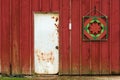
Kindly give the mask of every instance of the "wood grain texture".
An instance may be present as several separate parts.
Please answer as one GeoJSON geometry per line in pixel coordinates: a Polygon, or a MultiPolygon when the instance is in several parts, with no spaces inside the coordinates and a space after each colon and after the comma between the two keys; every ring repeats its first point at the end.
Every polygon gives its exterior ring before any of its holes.
{"type": "Polygon", "coordinates": [[[119,21],[120,23],[119,16],[119,9],[120,11],[119,7],[120,3],[119,5],[119,0],[115,0],[115,1],[112,0],[111,5],[112,6],[110,12],[111,10],[110,14],[111,12],[111,17],[110,15],[111,19],[110,17],[111,23],[110,29],[112,30],[110,30],[111,32],[110,31],[111,37],[110,41],[111,39],[111,46],[110,44],[111,48],[110,47],[111,51],[111,74],[118,74],[120,71],[119,72],[120,66],[119,68],[120,64],[119,57],[120,59],[119,55],[120,57],[119,52],[120,52],[119,47],[119,39],[120,35],[119,34],[120,30],[119,26],[120,28],[119,21]]]}
{"type": "MultiPolygon", "coordinates": [[[[94,74],[99,74],[100,72],[99,73],[100,69],[100,42],[98,42],[92,41],[94,42],[90,42],[90,47],[91,61],[91,73],[94,74]]],[[[100,0],[91,0],[91,5],[90,6],[91,10],[95,8],[94,7],[96,7],[96,9],[100,11],[100,3],[101,5],[100,0]]],[[[96,11],[97,12],[94,11],[90,14],[93,16],[101,16],[101,14],[100,14],[96,11]]]]}
{"type": "Polygon", "coordinates": [[[2,25],[1,30],[2,35],[1,38],[2,36],[1,41],[2,41],[1,44],[1,69],[2,67],[1,72],[4,74],[9,74],[10,72],[10,24],[11,26],[10,21],[10,1],[2,0],[1,3],[1,7],[2,5],[1,9],[2,13],[1,11],[1,21],[2,19],[1,23],[1,27],[2,25]]]}
{"type": "Polygon", "coordinates": [[[80,0],[71,0],[71,17],[70,15],[71,19],[72,26],[71,35],[71,67],[72,65],[71,69],[72,67],[71,72],[73,74],[79,74],[80,72],[80,64],[79,66],[80,60],[80,35],[81,37],[80,30],[80,26],[81,28],[80,23],[80,17],[77,16],[80,16],[80,9],[79,4],[80,6],[80,0]]]}
{"type": "Polygon", "coordinates": [[[20,47],[19,43],[20,45],[19,41],[20,43],[20,30],[19,32],[20,26],[20,1],[19,0],[15,1],[17,0],[12,0],[11,3],[11,9],[12,7],[11,12],[11,51],[12,55],[11,53],[12,63],[11,62],[12,66],[12,74],[20,74],[20,54],[19,56],[20,52],[19,54],[20,50],[19,47],[20,47]]]}
{"type": "Polygon", "coordinates": [[[21,3],[20,8],[20,19],[21,17],[20,22],[20,58],[21,70],[22,74],[29,74],[30,72],[30,66],[31,68],[30,61],[30,0],[21,0],[20,5],[21,3]]]}
{"type": "Polygon", "coordinates": [[[56,12],[58,12],[60,8],[60,0],[51,0],[51,5],[50,3],[51,7],[51,11],[56,12]]]}
{"type": "MultiPolygon", "coordinates": [[[[71,75],[78,74],[94,74],[92,75],[99,74],[119,74],[120,72],[120,54],[119,56],[120,50],[119,51],[120,45],[120,22],[119,18],[120,10],[120,1],[118,0],[71,0],[71,7],[70,4],[70,0],[0,0],[0,72],[7,74],[8,74],[12,71],[12,75],[13,74],[33,74],[34,72],[34,15],[33,17],[34,12],[59,12],[60,18],[59,17],[60,22],[59,27],[59,48],[60,62],[59,66],[60,70],[59,69],[60,74],[68,74],[66,75],[73,74],[71,75]],[[95,42],[83,41],[82,38],[82,17],[86,15],[89,11],[93,9],[95,6],[100,11],[107,16],[108,16],[108,40],[104,41],[95,42]],[[71,36],[70,35],[69,24],[71,18],[72,25],[71,36]],[[10,69],[10,65],[11,63],[11,67],[11,71],[10,69]],[[71,12],[71,17],[70,15],[71,12]]],[[[98,16],[102,14],[93,14],[95,13],[89,15],[94,15],[98,16]]]]}
{"type": "MultiPolygon", "coordinates": [[[[109,71],[110,71],[110,66],[109,65],[111,64],[109,62],[111,61],[109,59],[110,54],[109,54],[109,40],[110,40],[110,37],[109,36],[110,33],[108,34],[108,41],[101,42],[100,48],[101,47],[100,54],[101,54],[101,74],[109,74],[109,71]]],[[[101,10],[106,16],[108,16],[108,22],[109,24],[108,24],[108,30],[110,28],[110,22],[109,22],[109,19],[110,19],[110,12],[109,13],[110,5],[109,5],[109,1],[108,0],[101,1],[101,10]],[[105,7],[103,6],[102,5],[105,5],[105,7]],[[105,8],[106,7],[106,8],[105,8]]]]}
{"type": "Polygon", "coordinates": [[[31,56],[30,54],[31,60],[30,58],[31,66],[31,74],[34,74],[34,13],[39,11],[41,8],[40,3],[41,5],[40,1],[41,2],[40,0],[32,0],[31,3],[31,16],[30,14],[31,18],[30,20],[31,22],[30,26],[31,24],[30,29],[30,33],[31,37],[30,35],[31,42],[30,40],[31,45],[30,48],[31,56]]]}
{"type": "Polygon", "coordinates": [[[50,11],[51,7],[50,2],[50,0],[41,0],[41,8],[42,12],[46,12],[50,11]]]}
{"type": "MultiPolygon", "coordinates": [[[[91,66],[90,68],[91,64],[91,60],[90,51],[90,43],[88,42],[86,42],[82,40],[82,41],[81,45],[82,43],[81,50],[82,50],[81,55],[81,74],[90,74],[91,71],[90,70],[91,66]]],[[[85,16],[86,16],[86,15],[90,10],[90,1],[82,0],[81,0],[82,8],[80,9],[82,9],[80,13],[81,13],[82,17],[85,16]]],[[[81,36],[84,34],[79,35],[81,36]]],[[[82,18],[81,17],[81,19],[82,19],[82,18]]]]}
{"type": "Polygon", "coordinates": [[[69,59],[70,61],[69,55],[70,57],[69,52],[69,46],[70,48],[69,43],[69,31],[68,27],[69,21],[69,0],[60,0],[60,27],[62,27],[62,33],[61,31],[62,35],[62,38],[61,36],[62,40],[62,44],[61,47],[62,45],[61,50],[60,56],[61,56],[60,60],[62,60],[61,66],[62,64],[62,70],[61,74],[69,74],[70,70],[70,64],[69,59]]]}
{"type": "Polygon", "coordinates": [[[1,4],[1,0],[0,2],[0,74],[1,72],[1,37],[2,39],[1,35],[2,37],[1,33],[2,35],[2,29],[1,31],[2,27],[1,22],[2,20],[1,11],[2,13],[1,8],[2,8],[1,4]]]}

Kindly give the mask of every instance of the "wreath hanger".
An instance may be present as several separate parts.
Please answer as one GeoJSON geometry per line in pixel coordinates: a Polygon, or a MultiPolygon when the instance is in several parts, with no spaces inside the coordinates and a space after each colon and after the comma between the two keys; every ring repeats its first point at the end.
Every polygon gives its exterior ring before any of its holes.
{"type": "Polygon", "coordinates": [[[96,12],[104,16],[107,16],[100,11],[101,10],[96,9],[96,6],[94,6],[94,8],[88,12],[85,16],[87,16],[91,14],[93,11],[95,15],[96,13],[96,12]]]}

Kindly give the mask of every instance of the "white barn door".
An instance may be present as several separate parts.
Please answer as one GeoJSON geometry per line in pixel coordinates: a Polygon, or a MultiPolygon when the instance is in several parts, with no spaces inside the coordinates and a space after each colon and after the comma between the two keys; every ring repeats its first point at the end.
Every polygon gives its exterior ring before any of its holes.
{"type": "Polygon", "coordinates": [[[59,45],[59,39],[58,41],[59,37],[58,31],[59,19],[59,14],[55,13],[34,13],[34,63],[35,73],[40,74],[57,74],[59,70],[59,49],[58,51],[59,45]]]}

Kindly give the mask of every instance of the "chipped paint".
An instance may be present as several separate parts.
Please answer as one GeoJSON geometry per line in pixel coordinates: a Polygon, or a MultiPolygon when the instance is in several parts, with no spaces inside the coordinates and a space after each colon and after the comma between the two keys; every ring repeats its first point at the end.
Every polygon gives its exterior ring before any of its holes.
{"type": "Polygon", "coordinates": [[[59,43],[58,38],[58,29],[59,19],[59,15],[55,13],[35,13],[34,16],[34,57],[35,69],[35,73],[42,74],[54,74],[58,73],[59,58],[58,55],[59,57],[58,50],[59,46],[57,45],[59,45],[58,41],[59,43]]]}

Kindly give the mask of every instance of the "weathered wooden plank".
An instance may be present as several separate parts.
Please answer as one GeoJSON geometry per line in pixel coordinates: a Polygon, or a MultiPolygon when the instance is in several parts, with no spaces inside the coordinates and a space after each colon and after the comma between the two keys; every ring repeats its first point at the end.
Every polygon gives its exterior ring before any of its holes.
{"type": "Polygon", "coordinates": [[[1,41],[2,37],[1,36],[2,32],[1,34],[2,30],[1,29],[2,29],[1,20],[2,22],[1,10],[2,6],[1,5],[1,0],[0,2],[0,74],[1,72],[1,41]]]}
{"type": "Polygon", "coordinates": [[[31,3],[31,16],[30,14],[31,17],[30,22],[31,20],[30,29],[31,27],[30,32],[30,36],[31,34],[30,39],[31,39],[30,44],[30,48],[31,56],[30,54],[31,60],[30,58],[31,64],[31,73],[34,73],[34,15],[33,17],[34,12],[39,12],[37,11],[41,10],[41,5],[40,7],[41,3],[40,4],[41,0],[32,0],[31,3]]]}
{"type": "Polygon", "coordinates": [[[1,67],[0,72],[8,74],[10,73],[10,52],[13,54],[11,55],[12,63],[12,73],[14,74],[18,74],[20,73],[25,74],[29,74],[34,71],[34,27],[33,12],[40,11],[47,12],[51,11],[53,12],[60,11],[60,35],[59,33],[60,39],[59,37],[60,43],[60,73],[63,74],[80,74],[80,67],[81,69],[81,74],[91,74],[91,70],[93,74],[100,74],[100,70],[102,74],[109,74],[110,71],[113,74],[118,74],[119,72],[120,67],[119,59],[120,61],[119,49],[120,45],[119,38],[120,31],[119,25],[120,27],[119,20],[119,7],[120,1],[118,0],[102,0],[104,1],[96,0],[87,1],[85,0],[72,0],[72,9],[71,7],[72,13],[72,36],[71,40],[72,42],[71,51],[70,48],[70,37],[69,30],[68,26],[69,26],[70,4],[70,0],[16,0],[11,0],[11,7],[10,6],[10,1],[1,0],[0,3],[0,63],[1,67]],[[97,9],[102,11],[103,13],[107,15],[109,19],[109,37],[107,41],[97,42],[88,42],[82,41],[81,36],[82,36],[81,29],[82,16],[85,16],[87,12],[94,8],[95,5],[97,9]],[[11,42],[10,44],[10,40],[11,38],[11,42]],[[11,47],[11,51],[10,51],[10,47],[11,47]],[[80,8],[81,5],[81,10],[80,8]],[[81,64],[80,62],[81,59],[81,64]]]}
{"type": "Polygon", "coordinates": [[[70,11],[71,15],[70,17],[71,17],[72,30],[71,28],[71,73],[74,74],[79,74],[80,72],[80,64],[79,66],[80,62],[80,34],[81,36],[80,31],[80,17],[79,19],[80,13],[80,8],[79,10],[80,6],[79,8],[80,2],[80,0],[71,0],[71,13],[70,11]]]}
{"type": "Polygon", "coordinates": [[[2,45],[1,48],[1,54],[2,52],[1,57],[1,69],[2,67],[1,72],[4,74],[9,74],[10,72],[10,24],[11,26],[10,21],[10,1],[2,0],[1,3],[1,21],[2,19],[1,23],[1,27],[2,25],[1,30],[2,35],[1,38],[2,36],[1,41],[2,41],[1,44],[2,45]]]}
{"type": "Polygon", "coordinates": [[[50,0],[41,0],[41,9],[43,12],[47,12],[50,11],[50,6],[51,8],[50,4],[50,0]]]}
{"type": "Polygon", "coordinates": [[[61,21],[62,17],[61,18],[60,16],[62,16],[62,11],[61,7],[62,9],[61,5],[62,7],[61,3],[62,5],[62,0],[59,1],[59,76],[60,75],[62,74],[62,53],[63,51],[62,52],[63,48],[62,44],[63,46],[62,42],[63,44],[62,39],[63,41],[62,34],[63,36],[62,29],[62,24],[61,26],[62,20],[61,21]]]}
{"type": "Polygon", "coordinates": [[[20,1],[19,0],[15,1],[17,0],[11,0],[11,26],[12,24],[11,29],[11,52],[12,64],[11,62],[12,66],[12,74],[20,74],[20,60],[19,56],[20,58],[19,53],[20,52],[19,49],[20,45],[19,44],[20,38],[19,34],[21,33],[19,32],[20,26],[20,1]]]}
{"type": "MultiPolygon", "coordinates": [[[[91,70],[92,74],[99,74],[100,72],[99,73],[100,69],[100,42],[98,42],[92,41],[94,42],[90,42],[90,47],[91,61],[91,70]]],[[[100,0],[91,0],[91,7],[90,5],[91,9],[91,10],[95,8],[95,6],[97,10],[100,10],[100,0]]],[[[93,11],[91,14],[91,15],[96,16],[100,16],[102,15],[97,12],[98,11],[93,11]]]]}
{"type": "MultiPolygon", "coordinates": [[[[91,58],[90,53],[90,46],[89,42],[83,41],[82,39],[81,51],[82,49],[81,56],[81,74],[90,74],[90,63],[91,61],[90,56],[91,58]]],[[[82,9],[80,13],[81,13],[82,17],[85,16],[86,16],[86,15],[90,10],[90,1],[82,0],[81,0],[81,4],[82,8],[80,9],[82,9]]],[[[83,35],[82,33],[81,36],[83,35]]]]}
{"type": "Polygon", "coordinates": [[[110,3],[111,7],[110,14],[111,14],[110,18],[111,22],[110,25],[111,23],[110,27],[111,31],[110,29],[110,36],[111,34],[110,40],[111,46],[110,44],[111,48],[110,47],[111,51],[111,74],[118,74],[120,71],[119,72],[120,67],[118,66],[120,66],[119,55],[120,57],[119,53],[120,49],[119,51],[119,38],[120,40],[119,31],[120,33],[119,29],[120,30],[119,26],[120,28],[119,21],[120,21],[119,18],[119,0],[114,0],[116,1],[112,0],[111,5],[110,3]]]}
{"type": "Polygon", "coordinates": [[[21,8],[20,11],[21,12],[20,15],[20,58],[21,70],[22,74],[29,74],[30,72],[30,66],[31,68],[30,61],[30,35],[31,37],[30,32],[30,0],[21,0],[20,5],[21,3],[20,8],[21,8]]]}
{"type": "Polygon", "coordinates": [[[61,56],[60,59],[61,60],[62,60],[61,66],[62,64],[62,69],[61,74],[69,74],[70,70],[70,63],[69,58],[70,60],[69,55],[70,57],[69,53],[70,49],[69,51],[70,44],[69,46],[69,31],[68,27],[69,19],[69,6],[68,6],[69,4],[69,0],[60,0],[60,25],[61,29],[62,29],[60,33],[62,34],[62,35],[61,39],[62,37],[61,41],[62,39],[61,44],[62,44],[60,56],[61,56]]]}
{"type": "Polygon", "coordinates": [[[50,0],[51,2],[50,1],[51,5],[50,3],[51,7],[51,10],[54,12],[58,12],[60,8],[60,3],[59,2],[61,1],[57,0],[50,0]]]}
{"type": "MultiPolygon", "coordinates": [[[[100,48],[101,47],[100,51],[101,57],[101,65],[100,63],[101,67],[101,74],[109,74],[110,67],[108,66],[110,65],[109,60],[109,55],[110,57],[109,52],[109,47],[108,49],[109,45],[109,39],[110,41],[109,37],[108,40],[106,41],[101,42],[100,48]]],[[[104,0],[102,1],[101,2],[101,9],[102,13],[104,13],[107,17],[108,15],[108,22],[110,18],[109,13],[109,8],[110,4],[109,6],[109,0],[104,0]],[[104,5],[104,6],[103,7],[103,5],[104,5]]],[[[109,21],[108,27],[110,28],[110,23],[109,21]]],[[[109,36],[109,34],[107,35],[109,36]]]]}
{"type": "MultiPolygon", "coordinates": [[[[36,12],[40,10],[41,6],[40,7],[41,1],[42,0],[33,0],[31,1],[32,7],[32,12],[36,12]]],[[[33,16],[33,15],[32,14],[32,16],[33,16]]]]}
{"type": "Polygon", "coordinates": [[[80,26],[79,24],[80,28],[80,33],[79,31],[80,37],[80,49],[79,47],[80,51],[79,55],[80,53],[80,55],[79,59],[80,57],[79,61],[80,60],[79,66],[80,64],[79,68],[80,68],[79,72],[80,70],[80,76],[82,73],[82,34],[81,36],[82,32],[82,11],[81,13],[82,9],[82,0],[80,0],[79,5],[80,9],[79,7],[79,13],[80,17],[79,15],[80,21],[79,20],[80,26]]]}

